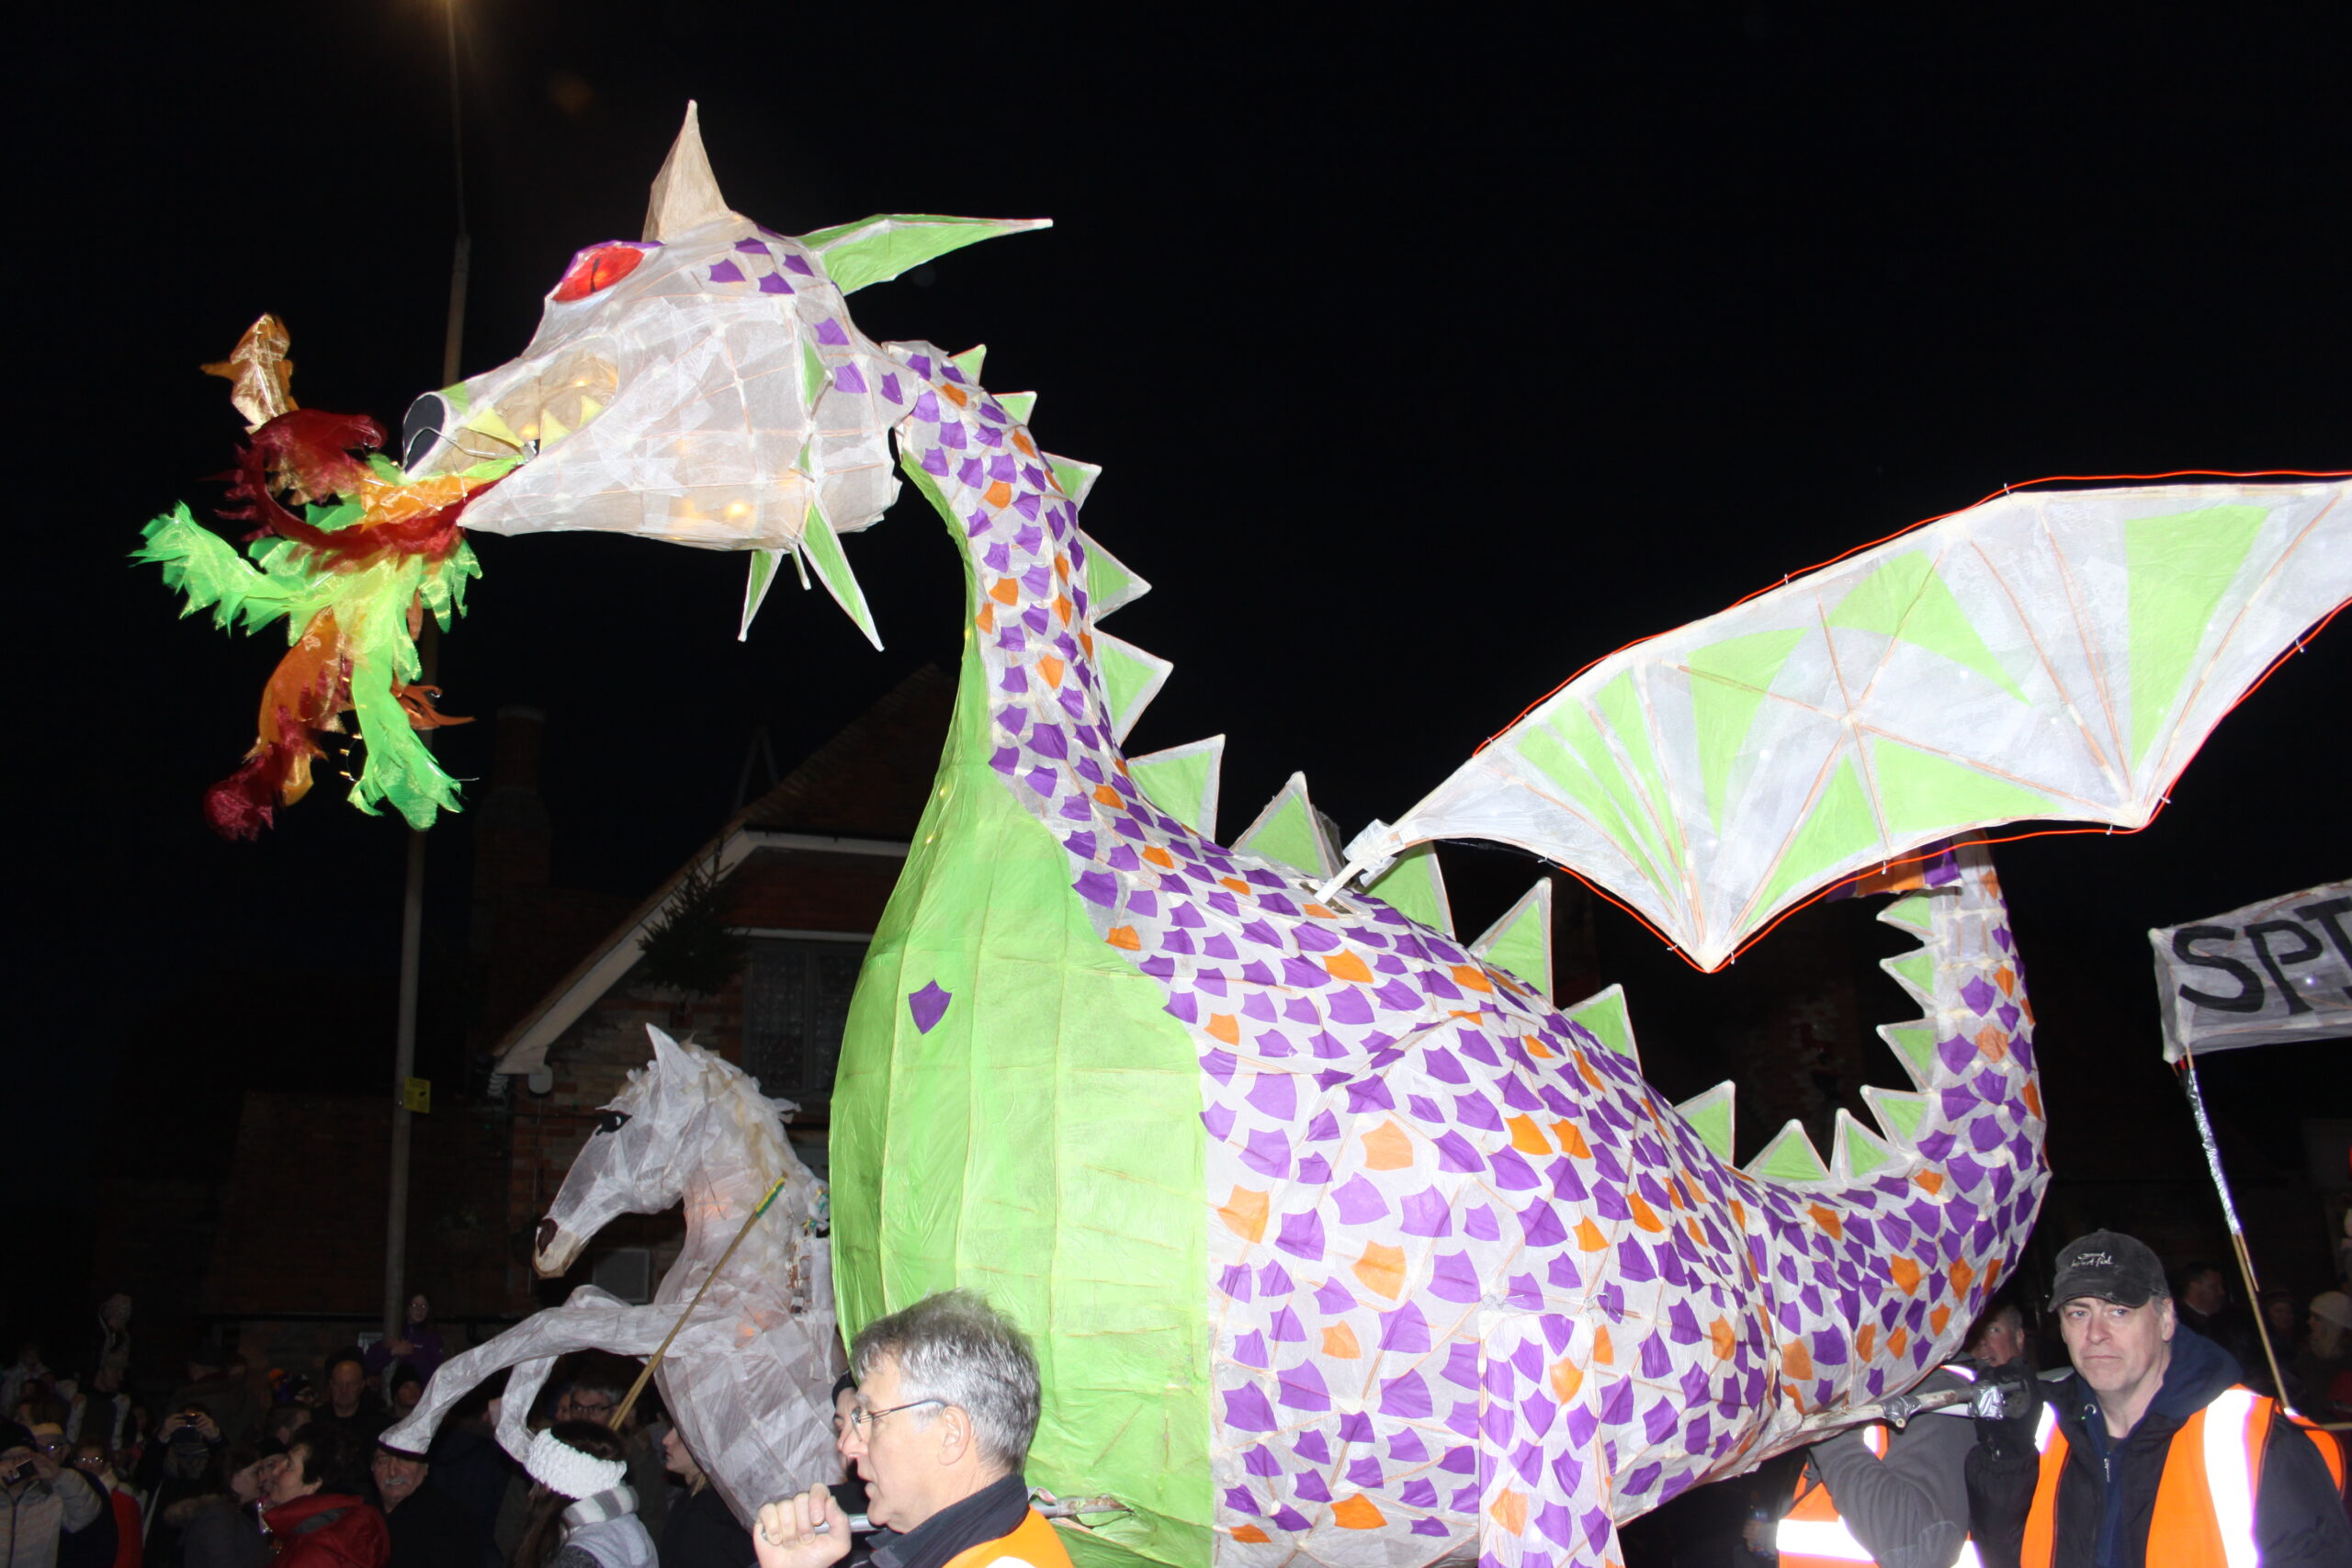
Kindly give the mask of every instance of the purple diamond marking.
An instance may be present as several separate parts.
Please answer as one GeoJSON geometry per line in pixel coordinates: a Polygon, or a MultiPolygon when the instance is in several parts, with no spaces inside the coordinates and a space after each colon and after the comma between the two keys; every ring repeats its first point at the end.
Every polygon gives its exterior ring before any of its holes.
{"type": "Polygon", "coordinates": [[[927,1034],[941,1020],[952,1000],[952,994],[943,988],[934,981],[928,983],[921,989],[910,995],[908,1001],[911,1017],[919,1032],[927,1034]]]}

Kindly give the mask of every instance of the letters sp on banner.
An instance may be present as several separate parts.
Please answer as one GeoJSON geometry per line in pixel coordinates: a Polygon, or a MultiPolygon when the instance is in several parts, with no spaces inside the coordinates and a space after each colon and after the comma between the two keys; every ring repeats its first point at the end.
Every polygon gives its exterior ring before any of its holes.
{"type": "Polygon", "coordinates": [[[2152,931],[2169,1060],[2177,1060],[2184,1050],[2203,1051],[2352,1033],[2352,884],[2338,883],[2305,890],[2191,924],[2152,931]]]}

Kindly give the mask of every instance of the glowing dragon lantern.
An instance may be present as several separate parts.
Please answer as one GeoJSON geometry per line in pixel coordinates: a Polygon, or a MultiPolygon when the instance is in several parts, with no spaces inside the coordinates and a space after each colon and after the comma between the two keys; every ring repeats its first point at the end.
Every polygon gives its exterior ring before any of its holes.
{"type": "Polygon", "coordinates": [[[2345,484],[2220,485],[2016,495],[1928,525],[1597,667],[1532,714],[1393,829],[1374,829],[1344,863],[1296,777],[1230,846],[1216,839],[1217,739],[1130,759],[1122,742],[1170,669],[1100,625],[1146,587],[1079,525],[1094,469],[1039,449],[1025,397],[984,389],[978,356],[865,338],[842,295],[951,244],[1023,225],[885,220],[791,241],[725,209],[689,123],[655,193],[657,246],[582,252],[526,355],[425,403],[403,457],[415,483],[514,463],[468,510],[469,527],[599,526],[755,552],[745,620],[789,551],[871,630],[838,546],[889,499],[885,448],[946,523],[969,577],[963,682],[935,787],[854,996],[833,1103],[834,1271],[845,1328],[949,1284],[982,1289],[1036,1333],[1049,1388],[1030,1476],[1058,1493],[1116,1495],[1086,1542],[1169,1562],[1402,1564],[1464,1551],[1526,1568],[1615,1561],[1617,1522],[1808,1438],[1819,1419],[1905,1388],[1953,1348],[2031,1225],[2047,1172],[2023,976],[1988,861],[1973,848],[1896,874],[1887,918],[1920,942],[1888,966],[1923,1014],[1883,1031],[1913,1087],[1872,1095],[1876,1130],[1842,1116],[1827,1159],[1792,1122],[1744,1169],[1733,1166],[1730,1085],[1672,1106],[1642,1080],[1621,995],[1554,1005],[1542,887],[1473,942],[1455,939],[1428,837],[1473,832],[1530,845],[1606,884],[1709,964],[1823,885],[2018,814],[2140,821],[2230,702],[2352,589],[2345,484]]]}

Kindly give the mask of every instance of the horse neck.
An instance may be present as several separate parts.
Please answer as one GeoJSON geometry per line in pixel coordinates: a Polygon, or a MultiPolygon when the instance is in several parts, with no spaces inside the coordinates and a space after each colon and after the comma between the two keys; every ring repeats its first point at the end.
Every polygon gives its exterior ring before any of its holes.
{"type": "MultiPolygon", "coordinates": [[[[695,1164],[683,1185],[682,1201],[688,1232],[684,1257],[713,1259],[733,1243],[745,1222],[786,1168],[781,1137],[773,1145],[760,1133],[758,1116],[723,1096],[713,1099],[704,1117],[705,1128],[695,1164]]],[[[741,1251],[765,1252],[765,1245],[757,1241],[760,1226],[743,1240],[741,1251]]]]}

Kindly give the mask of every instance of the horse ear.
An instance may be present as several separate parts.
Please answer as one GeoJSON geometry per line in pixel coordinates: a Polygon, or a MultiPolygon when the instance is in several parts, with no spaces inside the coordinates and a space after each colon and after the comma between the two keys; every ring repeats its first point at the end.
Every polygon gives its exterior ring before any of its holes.
{"type": "Polygon", "coordinates": [[[672,1037],[657,1027],[648,1024],[647,1029],[654,1050],[656,1068],[665,1071],[691,1071],[693,1064],[687,1055],[672,1037]]]}

